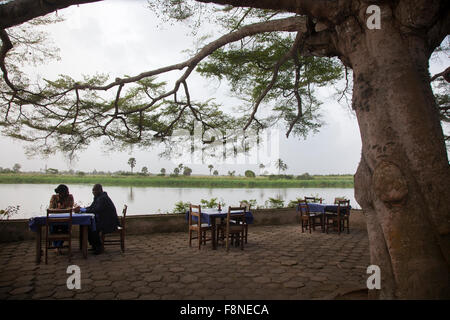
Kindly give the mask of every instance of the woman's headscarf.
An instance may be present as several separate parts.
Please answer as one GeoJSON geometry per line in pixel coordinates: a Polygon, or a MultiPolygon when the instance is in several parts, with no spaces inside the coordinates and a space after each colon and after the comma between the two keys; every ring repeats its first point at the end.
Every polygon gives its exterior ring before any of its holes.
{"type": "Polygon", "coordinates": [[[54,191],[62,196],[64,196],[69,194],[69,190],[67,186],[63,184],[60,184],[54,191]]]}

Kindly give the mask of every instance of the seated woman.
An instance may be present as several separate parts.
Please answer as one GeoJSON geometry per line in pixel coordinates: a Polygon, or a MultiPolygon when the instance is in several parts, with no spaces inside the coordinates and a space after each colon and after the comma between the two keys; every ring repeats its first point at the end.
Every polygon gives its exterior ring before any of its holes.
{"type": "MultiPolygon", "coordinates": [[[[54,190],[56,194],[52,195],[50,202],[49,209],[68,209],[73,208],[74,204],[74,200],[73,196],[69,192],[68,186],[61,184],[54,190]]],[[[51,227],[51,233],[56,233],[60,234],[68,232],[68,225],[55,225],[51,227]]],[[[55,247],[63,247],[63,241],[55,241],[54,243],[55,247]]]]}

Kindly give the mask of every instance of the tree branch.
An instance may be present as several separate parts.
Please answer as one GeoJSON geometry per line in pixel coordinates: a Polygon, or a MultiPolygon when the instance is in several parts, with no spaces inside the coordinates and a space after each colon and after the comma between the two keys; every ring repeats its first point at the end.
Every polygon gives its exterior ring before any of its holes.
{"type": "MultiPolygon", "coordinates": [[[[65,88],[60,92],[45,96],[40,92],[33,94],[29,92],[22,91],[23,96],[14,97],[22,104],[32,104],[47,109],[48,112],[54,113],[52,110],[47,108],[45,103],[38,103],[43,99],[56,99],[49,102],[47,105],[56,103],[60,99],[73,91],[76,96],[76,117],[80,116],[78,103],[80,100],[80,92],[85,91],[102,90],[106,91],[114,87],[118,86],[116,97],[113,103],[114,114],[107,115],[111,118],[104,124],[97,123],[104,134],[107,134],[107,127],[116,119],[126,120],[120,116],[126,116],[138,112],[142,112],[156,105],[157,102],[161,101],[171,95],[175,95],[182,83],[190,106],[190,100],[189,93],[187,89],[186,80],[198,64],[203,59],[208,56],[217,49],[231,42],[237,41],[248,36],[263,32],[282,31],[306,31],[306,18],[302,17],[292,17],[288,18],[253,24],[242,27],[240,30],[227,34],[210,43],[203,48],[194,56],[184,62],[142,73],[133,77],[128,77],[124,79],[116,78],[115,81],[105,85],[93,85],[89,83],[76,83],[71,87],[65,88]],[[187,68],[181,77],[177,80],[173,89],[152,99],[151,102],[139,108],[135,108],[125,111],[120,111],[119,106],[119,100],[122,88],[125,84],[134,83],[146,78],[173,70],[179,70],[187,68]]],[[[2,56],[4,61],[7,50],[5,49],[2,56]]],[[[72,122],[72,133],[75,129],[75,122],[72,122]]],[[[7,36],[6,32],[2,32],[2,37],[7,36]]],[[[132,131],[125,123],[128,132],[132,131]]],[[[96,121],[96,115],[94,114],[92,119],[96,121]]],[[[64,116],[59,117],[56,113],[55,117],[60,119],[64,116]]],[[[57,126],[62,125],[60,121],[57,126]]],[[[11,83],[10,87],[14,88],[11,83]]]]}
{"type": "Polygon", "coordinates": [[[244,130],[246,130],[250,125],[254,118],[259,106],[261,102],[276,82],[278,75],[279,68],[289,59],[293,57],[297,51],[303,37],[303,33],[298,32],[295,40],[289,51],[277,62],[273,68],[273,74],[271,82],[267,85],[265,89],[259,96],[256,100],[254,105],[253,110],[246,125],[245,124],[244,130]]]}
{"type": "MultiPolygon", "coordinates": [[[[255,116],[258,107],[275,83],[280,66],[296,54],[303,36],[309,38],[308,19],[300,15],[287,18],[262,22],[244,26],[213,41],[201,49],[191,58],[179,63],[141,73],[135,76],[124,78],[118,78],[109,83],[94,78],[79,84],[69,78],[62,78],[56,81],[47,81],[48,85],[34,93],[27,88],[5,92],[7,98],[12,97],[9,105],[26,106],[23,116],[21,110],[19,116],[25,117],[31,115],[31,120],[24,123],[11,123],[9,129],[12,136],[17,125],[54,134],[54,143],[67,150],[72,147],[76,148],[88,142],[89,138],[106,136],[111,140],[117,140],[127,143],[141,141],[150,143],[153,137],[162,137],[170,133],[178,122],[186,123],[186,119],[200,119],[204,128],[222,126],[207,106],[201,105],[197,108],[193,106],[186,81],[198,64],[216,50],[232,42],[238,41],[250,36],[266,32],[284,31],[297,33],[296,39],[291,47],[286,46],[287,53],[273,67],[272,81],[258,98],[254,106],[252,114],[245,128],[253,121],[262,127],[263,125],[255,116]],[[161,84],[153,83],[151,77],[175,70],[184,70],[170,91],[158,89],[161,84]],[[166,118],[151,113],[158,108],[170,105],[165,99],[173,94],[175,98],[175,109],[167,109],[166,118]],[[95,91],[107,91],[116,87],[115,96],[102,101],[95,91]],[[128,100],[121,96],[123,87],[128,84],[135,84],[138,88],[132,88],[126,97],[133,97],[128,100]],[[183,85],[186,101],[176,102],[176,95],[183,85]],[[189,108],[192,112],[193,118],[189,113],[186,118],[182,116],[189,108]],[[60,113],[61,109],[68,110],[66,115],[60,113]],[[61,138],[74,134],[75,138],[61,138]]],[[[301,101],[296,94],[298,114],[301,116],[301,101]]],[[[4,65],[7,50],[2,48],[1,61],[4,65]]],[[[311,41],[308,45],[310,49],[318,43],[323,47],[324,43],[311,41]]],[[[299,76],[297,72],[296,88],[298,89],[299,76]]],[[[12,110],[13,117],[19,112],[12,110]]],[[[325,39],[321,34],[317,39],[325,39]]],[[[47,142],[48,136],[43,138],[47,142]]],[[[5,31],[2,36],[7,35],[5,31]]]]}
{"type": "Polygon", "coordinates": [[[312,56],[327,57],[340,56],[339,52],[335,46],[332,40],[332,31],[328,30],[326,30],[319,32],[310,34],[305,40],[304,47],[304,52],[301,53],[305,56],[309,55],[312,56]]]}
{"type": "Polygon", "coordinates": [[[23,23],[30,20],[67,7],[74,5],[97,2],[103,0],[44,0],[40,1],[34,0],[15,0],[0,4],[0,29],[6,29],[23,23]]]}
{"type": "Polygon", "coordinates": [[[295,65],[296,63],[295,76],[294,91],[295,97],[297,101],[297,113],[296,118],[292,121],[286,134],[286,137],[289,138],[289,136],[296,123],[300,120],[303,115],[302,106],[302,100],[299,92],[300,70],[302,66],[301,65],[298,58],[298,54],[297,53],[294,57],[295,65]]]}
{"type": "MultiPolygon", "coordinates": [[[[246,37],[260,33],[278,31],[297,32],[295,31],[306,32],[306,17],[293,17],[252,24],[243,27],[239,30],[225,35],[203,47],[195,56],[190,59],[180,63],[146,72],[145,72],[133,77],[128,77],[124,79],[116,78],[115,81],[104,86],[94,86],[86,84],[77,85],[79,89],[102,90],[107,90],[113,87],[121,84],[132,83],[140,80],[149,77],[176,70],[181,70],[187,67],[194,67],[203,59],[219,48],[229,43],[237,41],[246,37]]],[[[183,78],[187,78],[188,75],[184,74],[183,78]]]]}
{"type": "Polygon", "coordinates": [[[447,69],[440,73],[434,75],[430,80],[431,83],[437,79],[442,76],[447,82],[450,82],[450,67],[447,67],[447,69]]]}
{"type": "Polygon", "coordinates": [[[352,1],[346,0],[342,1],[330,0],[280,0],[276,1],[270,0],[197,0],[195,1],[206,3],[213,3],[221,5],[229,5],[237,7],[249,7],[263,9],[278,10],[316,17],[319,18],[331,19],[341,14],[343,9],[348,9],[352,1]]]}
{"type": "Polygon", "coordinates": [[[8,77],[8,72],[5,63],[5,59],[8,52],[10,50],[14,47],[13,46],[7,33],[3,28],[1,31],[0,29],[0,38],[2,42],[2,45],[0,51],[0,68],[3,74],[3,78],[6,84],[15,91],[16,91],[15,87],[14,86],[10,81],[8,77]]]}

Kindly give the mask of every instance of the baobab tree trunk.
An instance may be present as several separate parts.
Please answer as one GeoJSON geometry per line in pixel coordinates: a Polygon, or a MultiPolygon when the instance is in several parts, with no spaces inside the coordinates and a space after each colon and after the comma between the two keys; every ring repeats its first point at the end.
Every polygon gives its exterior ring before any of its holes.
{"type": "Polygon", "coordinates": [[[382,278],[379,298],[420,299],[450,298],[449,278],[450,246],[450,170],[442,130],[429,80],[428,63],[430,54],[426,40],[417,35],[401,33],[397,24],[393,22],[389,8],[383,8],[382,32],[363,28],[355,19],[349,18],[346,23],[337,28],[336,46],[344,53],[342,60],[352,67],[354,73],[353,106],[358,119],[362,140],[362,157],[355,178],[355,195],[367,217],[371,256],[371,263],[380,267],[382,278]]]}

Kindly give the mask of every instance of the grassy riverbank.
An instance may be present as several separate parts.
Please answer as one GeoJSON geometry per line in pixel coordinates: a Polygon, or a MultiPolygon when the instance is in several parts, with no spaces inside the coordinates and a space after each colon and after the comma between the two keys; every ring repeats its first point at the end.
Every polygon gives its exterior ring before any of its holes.
{"type": "Polygon", "coordinates": [[[180,176],[176,177],[131,175],[126,176],[118,175],[61,175],[39,174],[15,173],[17,174],[0,174],[0,183],[5,184],[57,184],[61,183],[68,184],[91,184],[100,183],[106,186],[125,186],[158,187],[182,187],[215,188],[297,188],[305,187],[310,188],[353,188],[353,176],[349,175],[345,175],[311,176],[310,179],[293,179],[266,177],[247,178],[243,177],[209,176],[180,176]]]}

